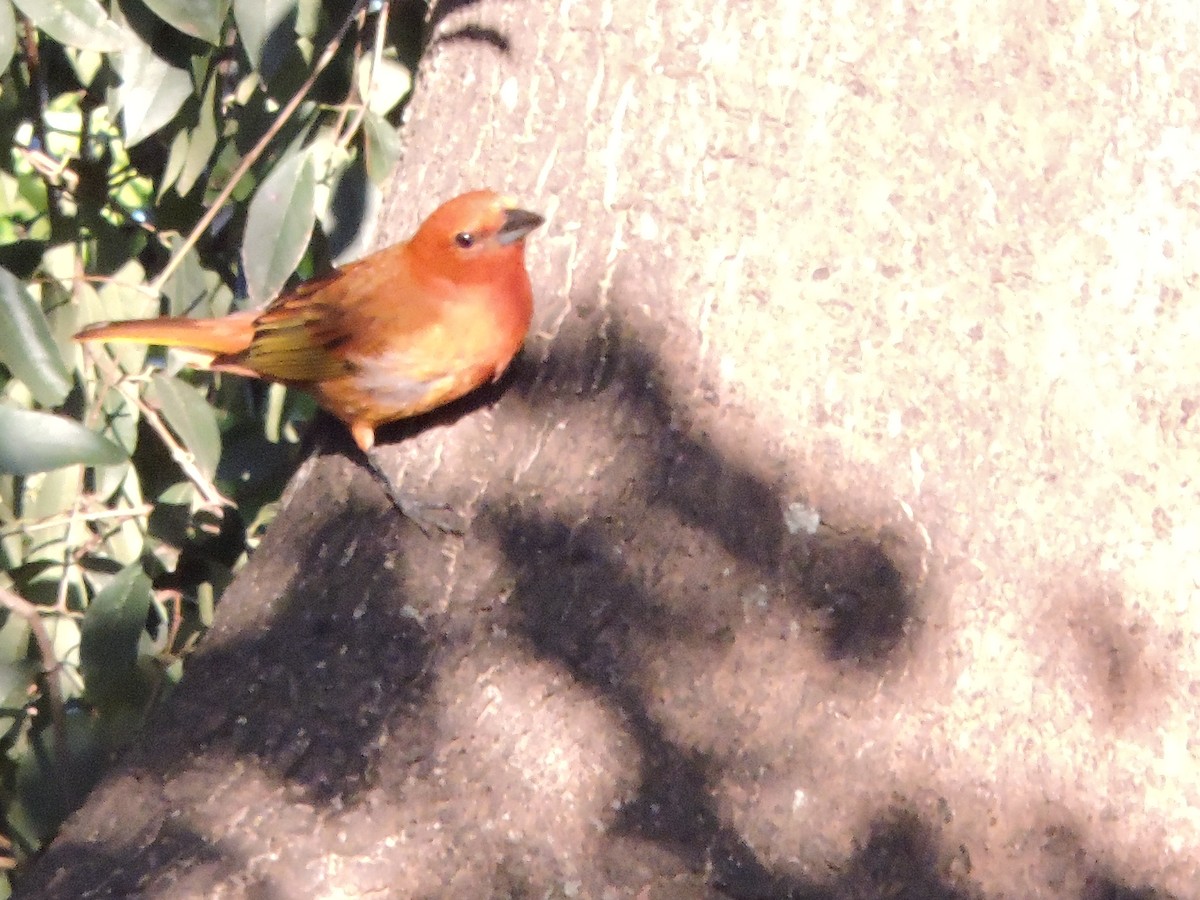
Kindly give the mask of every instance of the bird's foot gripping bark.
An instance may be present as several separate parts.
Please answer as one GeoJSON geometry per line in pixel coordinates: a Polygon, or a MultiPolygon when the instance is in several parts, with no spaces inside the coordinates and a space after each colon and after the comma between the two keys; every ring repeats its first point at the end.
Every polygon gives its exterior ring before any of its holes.
{"type": "Polygon", "coordinates": [[[370,451],[364,451],[364,457],[369,471],[384,490],[392,504],[399,512],[418,526],[427,537],[432,537],[435,531],[456,535],[463,535],[465,528],[465,524],[462,516],[452,508],[444,504],[426,504],[405,496],[392,481],[376,460],[370,451]]]}

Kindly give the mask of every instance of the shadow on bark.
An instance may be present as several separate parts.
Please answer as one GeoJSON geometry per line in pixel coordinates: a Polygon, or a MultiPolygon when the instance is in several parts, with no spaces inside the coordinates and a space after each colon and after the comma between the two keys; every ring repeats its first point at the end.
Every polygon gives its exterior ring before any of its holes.
{"type": "MultiPolygon", "coordinates": [[[[401,0],[394,4],[393,21],[400,23],[410,32],[420,34],[421,40],[414,59],[419,59],[431,46],[445,42],[475,42],[489,45],[503,55],[508,55],[511,49],[511,42],[508,36],[500,30],[482,23],[467,23],[452,31],[440,35],[436,33],[439,26],[448,18],[458,12],[478,5],[479,0],[444,0],[430,4],[423,0],[401,0]]],[[[408,37],[407,33],[399,36],[402,42],[408,37]]]]}
{"type": "Polygon", "coordinates": [[[1166,894],[1148,886],[1134,887],[1123,883],[1106,874],[1097,874],[1089,878],[1082,894],[1080,900],[1175,900],[1174,895],[1166,894]]]}
{"type": "MultiPolygon", "coordinates": [[[[55,844],[55,858],[67,862],[53,870],[39,870],[35,884],[19,884],[15,897],[67,898],[90,897],[124,898],[141,896],[154,874],[169,867],[174,869],[174,887],[181,888],[180,882],[197,881],[216,881],[215,874],[244,871],[248,861],[243,851],[232,842],[216,841],[185,825],[168,819],[146,845],[143,835],[132,834],[128,844],[98,850],[95,845],[66,841],[55,844]]],[[[293,900],[268,880],[255,881],[250,878],[246,886],[260,900],[293,900]]]]}
{"type": "MultiPolygon", "coordinates": [[[[741,606],[713,614],[724,621],[697,622],[643,587],[650,579],[631,573],[630,566],[650,565],[622,542],[618,510],[597,509],[586,523],[572,527],[554,518],[524,515],[509,508],[491,509],[487,520],[517,576],[517,589],[508,601],[504,628],[524,638],[535,656],[556,661],[618,713],[640,749],[640,789],[617,813],[610,833],[636,837],[667,849],[694,872],[707,871],[709,886],[729,897],[837,898],[841,897],[964,898],[972,895],[938,874],[939,853],[934,833],[911,812],[889,813],[877,820],[860,850],[828,882],[811,882],[769,870],[718,812],[712,787],[723,762],[709,754],[675,744],[649,712],[644,694],[638,645],[722,654],[742,616],[741,606]]],[[[663,509],[687,526],[707,533],[780,598],[781,607],[810,630],[828,657],[872,670],[884,669],[909,647],[915,626],[914,587],[889,556],[884,540],[865,531],[849,536],[825,527],[794,533],[785,526],[782,497],[766,479],[720,453],[686,424],[687,412],[675,403],[652,356],[632,338],[620,338],[620,361],[597,377],[588,377],[589,352],[556,352],[538,377],[617,394],[636,423],[629,430],[648,433],[638,484],[645,507],[663,509]]],[[[698,582],[710,576],[703,559],[693,566],[698,582]]],[[[589,389],[575,389],[566,403],[586,400],[589,389]]],[[[702,553],[701,547],[684,544],[680,554],[702,553]]]]}
{"type": "MultiPolygon", "coordinates": [[[[714,583],[712,604],[674,608],[651,558],[639,557],[637,542],[662,514],[687,531],[670,566],[693,577],[698,595],[724,563],[704,557],[714,544],[766,590],[762,601],[808,634],[828,663],[883,679],[903,677],[903,661],[920,646],[920,588],[904,536],[872,529],[865,513],[860,521],[789,528],[779,487],[743,461],[731,459],[691,425],[685,405],[673,398],[654,354],[618,322],[604,352],[559,342],[545,365],[517,367],[512,392],[547,421],[602,397],[629,433],[646,435],[627,446],[636,476],[611,508],[595,508],[583,522],[568,522],[502,495],[491,497],[472,538],[495,541],[516,578],[507,603],[427,618],[409,604],[422,602],[414,577],[441,551],[393,513],[364,472],[355,474],[344,502],[327,466],[319,466],[258,553],[286,547],[289,564],[257,559],[256,580],[190,664],[185,684],[124,767],[139,778],[170,783],[175,767],[249,763],[275,776],[290,797],[320,810],[354,808],[378,778],[379,747],[388,743],[388,762],[408,771],[388,775],[389,784],[422,777],[421,761],[439,752],[436,712],[429,701],[441,661],[465,653],[493,615],[519,651],[555,663],[616,715],[637,748],[636,791],[615,812],[607,833],[658,847],[704,878],[710,890],[727,897],[832,900],[881,897],[956,900],[980,896],[932,826],[904,804],[877,812],[853,854],[822,878],[805,878],[766,864],[720,812],[714,787],[728,761],[713,752],[680,745],[655,716],[646,684],[647,648],[674,647],[715,660],[728,650],[744,611],[714,583]]],[[[239,852],[169,819],[158,831],[119,846],[63,842],[32,874],[29,896],[65,896],[104,884],[100,896],[120,896],[162,870],[236,872],[247,863],[239,852]]],[[[1159,896],[1097,875],[1080,900],[1139,900],[1159,896]]],[[[541,895],[537,876],[509,860],[496,871],[510,896],[541,895]]],[[[137,824],[147,819],[138,790],[104,798],[108,814],[137,824]]],[[[444,421],[492,401],[502,384],[437,415],[444,421]]],[[[205,803],[175,782],[170,806],[187,809],[205,803]]],[[[254,896],[287,896],[281,885],[263,883],[254,896]]],[[[390,428],[393,439],[429,422],[390,428]]]]}
{"type": "Polygon", "coordinates": [[[235,714],[222,716],[221,728],[205,738],[240,755],[245,753],[316,804],[337,797],[353,801],[371,769],[377,736],[397,719],[419,716],[433,683],[430,638],[404,601],[409,591],[395,564],[392,537],[401,527],[351,497],[351,502],[328,518],[308,536],[308,544],[299,557],[307,563],[279,593],[278,609],[255,633],[245,633],[198,657],[187,677],[208,683],[207,696],[224,696],[235,714]],[[368,530],[376,519],[378,531],[368,530]]]}
{"type": "MultiPolygon", "coordinates": [[[[388,755],[418,759],[429,752],[437,737],[427,702],[434,680],[431,639],[403,602],[409,591],[395,564],[394,540],[402,525],[353,493],[348,499],[287,526],[266,541],[296,540],[304,564],[281,577],[276,589],[237,609],[240,621],[215,628],[189,662],[186,679],[169,701],[156,711],[141,738],[89,802],[102,804],[103,818],[128,824],[130,842],[113,845],[76,842],[69,833],[52,845],[19,885],[24,896],[136,896],[147,880],[170,869],[169,881],[202,867],[221,873],[240,871],[245,862],[237,842],[214,841],[188,824],[196,816],[207,823],[211,805],[217,817],[251,818],[264,797],[224,797],[198,793],[178,771],[199,772],[198,785],[215,773],[248,765],[271,775],[293,801],[319,807],[352,802],[370,780],[380,751],[380,734],[390,733],[388,755]]],[[[254,896],[288,897],[265,882],[254,896]]]]}

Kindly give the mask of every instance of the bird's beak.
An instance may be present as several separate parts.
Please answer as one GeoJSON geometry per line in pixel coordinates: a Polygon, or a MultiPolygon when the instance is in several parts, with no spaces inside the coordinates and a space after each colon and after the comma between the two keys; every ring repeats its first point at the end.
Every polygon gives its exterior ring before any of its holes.
{"type": "Polygon", "coordinates": [[[545,221],[543,216],[526,210],[513,208],[505,210],[503,223],[496,234],[496,240],[502,245],[512,244],[520,241],[545,221]]]}

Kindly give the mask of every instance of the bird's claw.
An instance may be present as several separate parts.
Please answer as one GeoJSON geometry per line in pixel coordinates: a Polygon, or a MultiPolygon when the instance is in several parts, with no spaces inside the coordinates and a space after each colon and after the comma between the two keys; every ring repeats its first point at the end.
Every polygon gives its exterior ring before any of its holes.
{"type": "Polygon", "coordinates": [[[371,452],[365,450],[363,454],[369,471],[377,481],[394,507],[403,515],[415,523],[427,537],[434,537],[434,531],[455,535],[462,535],[466,529],[463,517],[450,507],[444,504],[426,504],[405,496],[392,481],[371,452]]]}
{"type": "Polygon", "coordinates": [[[458,536],[465,532],[465,519],[452,508],[444,504],[426,504],[406,498],[394,498],[394,504],[399,511],[418,526],[427,537],[433,537],[435,531],[458,536]]]}

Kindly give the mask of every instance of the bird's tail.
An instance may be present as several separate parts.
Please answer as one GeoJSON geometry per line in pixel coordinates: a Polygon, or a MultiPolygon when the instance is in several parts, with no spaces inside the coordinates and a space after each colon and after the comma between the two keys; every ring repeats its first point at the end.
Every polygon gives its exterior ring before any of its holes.
{"type": "Polygon", "coordinates": [[[99,341],[132,342],[180,348],[218,356],[228,356],[240,353],[250,345],[255,332],[254,325],[258,311],[246,311],[214,319],[196,319],[181,317],[168,317],[94,324],[83,329],[74,336],[76,341],[99,341]]]}

